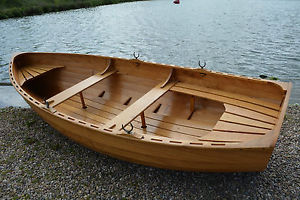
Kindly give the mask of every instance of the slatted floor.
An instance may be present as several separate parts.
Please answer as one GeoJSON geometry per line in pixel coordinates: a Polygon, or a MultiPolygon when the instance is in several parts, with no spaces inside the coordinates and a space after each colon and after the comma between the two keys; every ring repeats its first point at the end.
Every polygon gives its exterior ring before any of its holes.
{"type": "Polygon", "coordinates": [[[24,82],[29,80],[40,75],[53,69],[59,68],[63,68],[65,66],[61,66],[45,65],[39,65],[35,66],[27,66],[20,69],[19,78],[21,86],[24,82]]]}
{"type": "MultiPolygon", "coordinates": [[[[146,134],[155,135],[182,140],[188,140],[192,142],[205,141],[220,143],[236,143],[260,138],[273,129],[277,119],[280,109],[280,105],[272,102],[268,102],[260,99],[255,99],[241,95],[211,89],[179,82],[160,100],[149,107],[145,112],[147,127],[146,129],[141,128],[141,120],[139,116],[133,121],[134,130],[139,133],[146,134]],[[186,119],[189,116],[187,108],[187,113],[182,112],[182,116],[171,115],[174,108],[168,104],[168,98],[174,98],[175,94],[192,95],[200,99],[209,99],[212,101],[221,102],[224,107],[224,112],[219,116],[211,110],[202,110],[196,112],[190,120],[186,119]],[[212,119],[215,115],[218,120],[214,123],[207,119],[212,119]]],[[[142,82],[133,77],[115,76],[115,77],[95,85],[83,92],[85,101],[87,108],[83,110],[79,95],[74,96],[55,107],[59,111],[78,119],[84,121],[97,125],[104,125],[115,117],[150,90],[157,83],[149,81],[142,82]],[[137,82],[140,83],[137,88],[137,82]],[[134,90],[127,88],[135,88],[134,90]]],[[[61,87],[68,88],[90,76],[85,74],[78,75],[79,72],[65,71],[64,78],[59,79],[61,87]]],[[[31,77],[37,76],[47,70],[42,67],[28,67],[21,72],[27,81],[31,77]]],[[[184,109],[184,106],[178,104],[178,109],[184,109]]]]}

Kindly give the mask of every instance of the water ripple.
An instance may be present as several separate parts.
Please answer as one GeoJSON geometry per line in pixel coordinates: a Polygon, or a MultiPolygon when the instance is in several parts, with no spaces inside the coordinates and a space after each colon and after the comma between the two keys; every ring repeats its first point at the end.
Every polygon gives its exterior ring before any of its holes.
{"type": "Polygon", "coordinates": [[[300,51],[300,22],[299,1],[272,0],[268,1],[253,0],[249,1],[227,0],[228,1],[208,0],[199,1],[195,0],[184,1],[179,5],[174,5],[171,1],[157,0],[120,4],[41,15],[0,21],[0,82],[8,81],[8,63],[13,52],[28,51],[65,52],[95,54],[132,58],[132,52],[139,52],[143,60],[195,67],[197,67],[198,60],[206,60],[208,68],[219,71],[257,77],[261,74],[278,77],[283,80],[294,82],[292,102],[300,102],[300,51]]]}

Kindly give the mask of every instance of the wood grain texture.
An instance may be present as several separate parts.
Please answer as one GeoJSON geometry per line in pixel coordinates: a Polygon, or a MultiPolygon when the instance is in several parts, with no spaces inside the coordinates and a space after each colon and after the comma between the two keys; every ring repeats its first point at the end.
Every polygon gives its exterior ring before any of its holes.
{"type": "Polygon", "coordinates": [[[266,108],[262,106],[246,102],[236,99],[234,99],[218,95],[200,91],[192,87],[188,88],[178,87],[179,86],[174,86],[171,90],[175,92],[178,92],[188,94],[195,96],[209,99],[226,103],[232,105],[234,105],[261,113],[265,114],[269,116],[276,117],[278,116],[278,111],[272,109],[266,108]]]}
{"type": "Polygon", "coordinates": [[[35,111],[48,123],[63,134],[75,141],[96,151],[104,153],[123,160],[162,168],[182,170],[218,172],[249,171],[261,171],[265,169],[277,140],[290,94],[291,84],[287,83],[280,83],[218,73],[206,70],[196,70],[152,63],[136,60],[87,55],[50,53],[22,53],[13,57],[9,68],[10,80],[15,88],[35,111]],[[128,135],[120,128],[132,122],[133,127],[132,134],[128,135]],[[48,99],[50,106],[48,110],[44,105],[44,99],[48,99]]]}
{"type": "Polygon", "coordinates": [[[96,74],[88,78],[73,86],[54,96],[46,100],[51,103],[49,104],[53,107],[54,107],[67,99],[86,89],[110,76],[115,73],[116,73],[116,71],[112,71],[105,74],[101,75],[101,73],[96,74]]]}
{"type": "Polygon", "coordinates": [[[123,126],[121,125],[126,126],[145,110],[156,101],[172,87],[176,83],[174,82],[167,83],[164,87],[161,87],[165,82],[161,83],[160,83],[148,92],[141,98],[139,99],[133,104],[105,125],[108,128],[112,128],[115,126],[119,131],[122,127],[123,126]]]}

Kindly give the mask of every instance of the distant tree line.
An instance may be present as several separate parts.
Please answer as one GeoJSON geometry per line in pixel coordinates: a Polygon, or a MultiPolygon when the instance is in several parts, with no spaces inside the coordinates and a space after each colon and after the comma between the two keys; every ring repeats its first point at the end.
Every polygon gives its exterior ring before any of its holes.
{"type": "Polygon", "coordinates": [[[139,1],[141,0],[0,0],[0,19],[2,19],[18,17],[34,15],[37,15],[49,12],[54,12],[73,9],[92,7],[103,5],[113,4],[125,2],[139,1]]]}

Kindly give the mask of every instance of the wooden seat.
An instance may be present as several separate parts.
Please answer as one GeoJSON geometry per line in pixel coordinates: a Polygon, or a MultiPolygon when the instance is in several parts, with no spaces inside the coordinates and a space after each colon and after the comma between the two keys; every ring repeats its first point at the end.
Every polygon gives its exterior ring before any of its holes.
{"type": "Polygon", "coordinates": [[[117,72],[116,70],[114,70],[104,73],[100,72],[84,80],[69,88],[65,90],[46,100],[49,104],[49,105],[53,107],[59,104],[75,95],[92,86],[108,77],[117,72]]]}
{"type": "Polygon", "coordinates": [[[110,128],[108,129],[115,128],[115,127],[119,130],[121,129],[122,125],[125,126],[129,124],[132,121],[145,110],[157,100],[164,94],[170,90],[170,88],[172,88],[176,82],[172,81],[167,83],[164,81],[162,82],[157,85],[147,93],[118,115],[110,121],[109,122],[105,124],[105,128],[110,128]]]}

